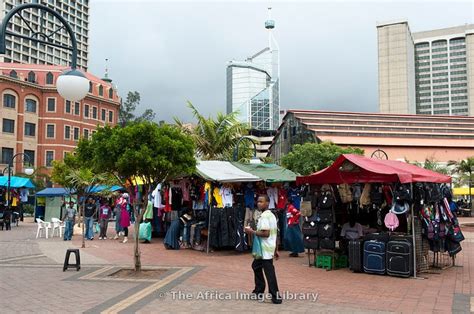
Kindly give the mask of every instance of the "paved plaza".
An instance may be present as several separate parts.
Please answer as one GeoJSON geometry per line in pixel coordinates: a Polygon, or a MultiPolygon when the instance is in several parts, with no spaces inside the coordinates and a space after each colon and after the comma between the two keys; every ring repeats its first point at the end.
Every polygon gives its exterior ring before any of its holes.
{"type": "Polygon", "coordinates": [[[456,259],[456,266],[436,273],[422,273],[419,279],[408,279],[352,273],[347,269],[328,271],[308,267],[306,256],[291,259],[285,251],[275,265],[280,289],[286,298],[282,305],[274,305],[268,300],[261,301],[253,300],[249,293],[253,288],[253,275],[250,265],[252,260],[250,254],[241,254],[229,251],[206,253],[190,250],[169,251],[164,248],[161,239],[153,239],[152,244],[141,244],[142,262],[145,269],[158,269],[164,271],[157,279],[124,279],[108,276],[122,267],[132,267],[133,243],[122,244],[115,240],[95,240],[86,242],[86,248],[80,250],[82,267],[80,271],[72,270],[62,271],[64,256],[67,248],[81,248],[81,236],[75,236],[72,242],[57,238],[35,239],[36,227],[34,223],[26,221],[10,231],[0,231],[0,288],[2,295],[0,302],[2,313],[21,312],[43,313],[48,312],[125,313],[178,312],[261,312],[265,311],[286,312],[346,312],[355,313],[380,312],[425,313],[429,312],[442,313],[452,312],[467,313],[474,309],[474,265],[474,229],[464,228],[466,239],[463,243],[463,250],[456,259]]]}

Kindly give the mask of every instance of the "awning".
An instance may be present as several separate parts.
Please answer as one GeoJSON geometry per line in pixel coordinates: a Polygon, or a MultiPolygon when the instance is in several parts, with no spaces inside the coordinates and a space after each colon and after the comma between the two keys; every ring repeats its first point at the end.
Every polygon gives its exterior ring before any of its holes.
{"type": "Polygon", "coordinates": [[[289,170],[275,164],[264,163],[260,164],[246,164],[238,162],[232,162],[232,164],[242,170],[257,176],[263,180],[270,183],[275,182],[285,182],[296,181],[297,174],[289,170]]]}
{"type": "Polygon", "coordinates": [[[259,177],[247,172],[243,171],[230,163],[226,161],[219,161],[214,160],[210,161],[199,161],[196,167],[196,171],[198,175],[204,179],[209,181],[226,182],[247,182],[262,181],[259,177]]]}
{"type": "Polygon", "coordinates": [[[343,154],[330,166],[309,176],[297,176],[297,184],[323,184],[327,183],[330,184],[376,182],[399,182],[403,183],[418,182],[445,183],[451,182],[451,177],[444,175],[406,163],[398,161],[373,159],[358,155],[352,154],[343,154]]]}
{"type": "Polygon", "coordinates": [[[36,193],[36,196],[39,197],[58,197],[73,194],[75,194],[75,191],[71,191],[67,189],[63,188],[47,188],[45,189],[40,191],[36,193]]]}
{"type": "MultiPolygon", "coordinates": [[[[35,188],[35,186],[29,178],[19,177],[15,176],[11,176],[10,185],[11,188],[35,188]]],[[[0,179],[0,186],[7,187],[8,183],[8,176],[1,176],[0,179]]]]}
{"type": "MultiPolygon", "coordinates": [[[[462,187],[460,188],[454,188],[453,191],[453,195],[456,196],[460,196],[469,195],[469,188],[467,187],[462,187]]],[[[471,195],[474,195],[474,187],[471,187],[471,195]]]]}
{"type": "Polygon", "coordinates": [[[126,190],[123,187],[116,185],[110,187],[105,185],[98,185],[100,186],[95,186],[91,187],[88,191],[88,193],[99,193],[105,191],[113,192],[122,190],[126,190]]]}

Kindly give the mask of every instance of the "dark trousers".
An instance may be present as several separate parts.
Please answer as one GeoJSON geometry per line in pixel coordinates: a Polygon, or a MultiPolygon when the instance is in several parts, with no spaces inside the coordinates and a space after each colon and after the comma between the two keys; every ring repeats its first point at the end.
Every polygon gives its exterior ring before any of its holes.
{"type": "Polygon", "coordinates": [[[252,264],[252,268],[254,272],[255,286],[254,292],[258,294],[259,293],[264,293],[265,289],[265,283],[264,272],[268,284],[269,290],[273,300],[278,297],[278,290],[279,292],[275,270],[273,264],[273,259],[266,260],[262,259],[254,259],[252,264]]]}
{"type": "Polygon", "coordinates": [[[103,237],[103,238],[107,236],[108,223],[108,219],[100,219],[100,236],[98,237],[103,237]]]}

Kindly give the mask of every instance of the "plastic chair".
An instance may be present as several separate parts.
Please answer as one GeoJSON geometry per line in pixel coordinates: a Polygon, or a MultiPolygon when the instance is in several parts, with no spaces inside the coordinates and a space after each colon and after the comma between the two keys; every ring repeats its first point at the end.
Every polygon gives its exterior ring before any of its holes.
{"type": "Polygon", "coordinates": [[[63,234],[64,224],[62,221],[57,218],[51,218],[52,227],[52,231],[51,236],[53,239],[56,230],[59,231],[57,232],[59,237],[62,237],[63,234]]]}
{"type": "Polygon", "coordinates": [[[50,223],[49,222],[45,222],[41,219],[40,218],[36,218],[37,226],[38,226],[36,238],[40,237],[41,235],[41,231],[44,231],[46,240],[48,237],[48,232],[51,227],[50,223]]]}

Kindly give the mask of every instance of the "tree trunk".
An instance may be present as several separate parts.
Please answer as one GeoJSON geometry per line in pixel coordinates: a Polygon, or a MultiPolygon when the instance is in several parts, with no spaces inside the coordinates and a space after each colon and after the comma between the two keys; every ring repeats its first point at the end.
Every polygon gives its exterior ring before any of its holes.
{"type": "Polygon", "coordinates": [[[81,215],[82,217],[82,244],[81,248],[85,248],[85,225],[84,227],[85,221],[85,198],[83,198],[82,207],[81,215]]]}
{"type": "Polygon", "coordinates": [[[469,209],[472,210],[472,193],[471,189],[472,183],[472,173],[470,170],[469,175],[469,179],[468,183],[469,191],[468,190],[469,194],[469,209]]]}
{"type": "Polygon", "coordinates": [[[146,201],[142,201],[138,204],[142,204],[138,206],[139,208],[142,207],[139,213],[136,205],[135,207],[134,205],[133,210],[136,218],[134,228],[134,235],[135,239],[134,244],[134,269],[137,273],[141,271],[141,253],[139,247],[139,236],[140,222],[142,221],[144,214],[145,213],[148,201],[148,195],[149,191],[148,186],[145,186],[144,193],[141,198],[146,197],[146,201]]]}

